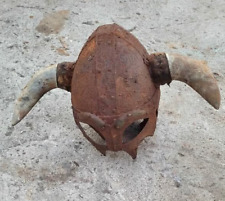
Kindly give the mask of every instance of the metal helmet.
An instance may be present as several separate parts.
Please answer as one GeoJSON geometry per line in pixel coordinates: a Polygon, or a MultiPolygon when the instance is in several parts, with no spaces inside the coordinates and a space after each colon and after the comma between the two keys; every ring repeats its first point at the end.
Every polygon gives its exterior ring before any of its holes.
{"type": "Polygon", "coordinates": [[[217,110],[220,104],[220,92],[216,81],[208,67],[204,62],[191,59],[187,57],[179,55],[162,53],[157,53],[149,55],[141,43],[131,34],[116,24],[115,24],[101,26],[90,36],[83,48],[76,62],[66,62],[43,69],[34,76],[26,86],[17,100],[13,118],[13,125],[19,122],[30,110],[45,92],[57,87],[71,92],[73,111],[75,121],[85,137],[102,153],[105,155],[107,150],[116,151],[124,150],[134,158],[136,158],[138,145],[146,136],[153,135],[155,130],[160,96],[160,85],[168,84],[173,80],[178,80],[186,83],[195,90],[217,110]],[[89,135],[87,133],[82,123],[88,124],[102,138],[104,143],[100,144],[89,135]]]}

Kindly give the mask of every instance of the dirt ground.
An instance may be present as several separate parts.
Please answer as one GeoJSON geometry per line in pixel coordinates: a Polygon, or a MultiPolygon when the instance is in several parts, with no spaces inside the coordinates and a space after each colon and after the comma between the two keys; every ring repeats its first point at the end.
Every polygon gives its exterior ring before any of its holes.
{"type": "Polygon", "coordinates": [[[221,0],[164,0],[160,1],[152,0],[81,0],[77,1],[67,0],[23,0],[19,1],[11,0],[0,0],[0,54],[1,62],[0,97],[1,121],[0,144],[0,201],[20,201],[73,201],[82,200],[105,201],[183,201],[187,200],[200,201],[225,201],[225,55],[225,2],[221,0]],[[107,152],[106,156],[101,155],[81,134],[74,122],[71,108],[70,93],[57,89],[46,94],[21,123],[12,128],[11,123],[14,101],[33,73],[45,66],[64,61],[75,61],[83,45],[91,33],[99,26],[107,23],[116,23],[122,26],[136,36],[150,53],[155,52],[167,52],[178,53],[207,61],[218,82],[221,92],[221,106],[218,111],[214,109],[194,91],[185,84],[175,81],[169,86],[162,86],[160,105],[157,127],[154,136],[146,138],[139,146],[137,159],[133,160],[126,152],[107,152]]]}

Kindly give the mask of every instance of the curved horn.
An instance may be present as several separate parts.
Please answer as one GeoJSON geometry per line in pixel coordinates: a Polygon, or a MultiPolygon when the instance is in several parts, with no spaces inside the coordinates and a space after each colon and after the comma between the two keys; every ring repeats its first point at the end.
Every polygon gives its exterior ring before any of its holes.
{"type": "Polygon", "coordinates": [[[217,82],[208,66],[207,66],[206,62],[198,60],[195,60],[188,57],[176,54],[166,54],[168,60],[170,72],[172,80],[178,80],[184,82],[194,89],[197,92],[211,105],[216,109],[219,109],[220,105],[220,93],[219,88],[217,84],[217,82]]]}
{"type": "Polygon", "coordinates": [[[191,87],[197,92],[211,105],[216,109],[219,109],[220,105],[220,92],[218,87],[217,82],[212,73],[208,67],[205,62],[197,60],[192,59],[188,57],[177,54],[156,53],[149,56],[149,61],[152,68],[151,72],[153,80],[156,84],[162,84],[169,83],[173,80],[178,80],[183,82],[187,84],[191,87]]]}
{"type": "Polygon", "coordinates": [[[68,81],[71,81],[72,75],[71,71],[73,71],[73,63],[67,62],[56,65],[52,65],[48,67],[42,69],[36,73],[34,75],[24,88],[21,93],[20,95],[15,102],[15,106],[12,120],[12,124],[13,126],[20,122],[29,112],[32,108],[39,100],[45,93],[55,88],[61,88],[69,91],[70,89],[70,82],[68,81]]]}

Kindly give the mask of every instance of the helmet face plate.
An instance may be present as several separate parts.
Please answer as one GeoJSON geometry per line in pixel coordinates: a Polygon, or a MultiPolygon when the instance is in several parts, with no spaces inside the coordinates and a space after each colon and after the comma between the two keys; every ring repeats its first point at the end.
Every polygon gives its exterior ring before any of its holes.
{"type": "Polygon", "coordinates": [[[81,51],[74,70],[71,87],[72,98],[72,102],[75,120],[85,137],[100,151],[104,154],[106,150],[116,151],[123,150],[127,152],[134,158],[136,157],[137,146],[145,137],[154,133],[156,122],[156,112],[158,108],[160,89],[155,85],[151,79],[147,65],[145,63],[149,54],[135,37],[118,25],[106,25],[99,28],[91,35],[81,51]],[[105,139],[107,145],[99,145],[92,140],[85,132],[79,122],[87,123],[105,139]],[[126,128],[134,122],[141,119],[146,119],[147,123],[143,127],[140,133],[136,136],[133,134],[125,134],[126,128]]]}

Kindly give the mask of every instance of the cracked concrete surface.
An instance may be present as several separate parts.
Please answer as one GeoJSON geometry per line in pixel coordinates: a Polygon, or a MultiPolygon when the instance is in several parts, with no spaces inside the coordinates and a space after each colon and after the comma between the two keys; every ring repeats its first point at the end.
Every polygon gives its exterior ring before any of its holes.
{"type": "Polygon", "coordinates": [[[1,65],[0,94],[1,122],[0,145],[0,201],[29,200],[63,201],[84,200],[104,201],[131,200],[168,201],[172,200],[225,201],[225,59],[225,3],[220,0],[183,0],[179,1],[171,0],[153,1],[141,0],[116,0],[112,1],[96,0],[65,1],[53,0],[39,0],[27,1],[1,0],[0,15],[0,51],[1,65]],[[113,22],[117,23],[133,33],[147,49],[149,53],[157,51],[178,53],[207,61],[220,86],[222,100],[220,110],[216,111],[192,89],[183,83],[173,82],[170,87],[166,86],[161,87],[162,91],[157,128],[154,136],[146,138],[139,147],[137,159],[134,160],[124,152],[107,152],[107,156],[102,156],[83,136],[76,126],[73,119],[69,93],[56,89],[45,95],[22,122],[14,127],[10,126],[14,101],[33,73],[45,66],[64,61],[75,61],[83,45],[91,33],[100,25],[113,22]],[[37,28],[40,22],[48,16],[54,16],[54,13],[61,13],[59,25],[42,27],[41,31],[37,28]]]}

